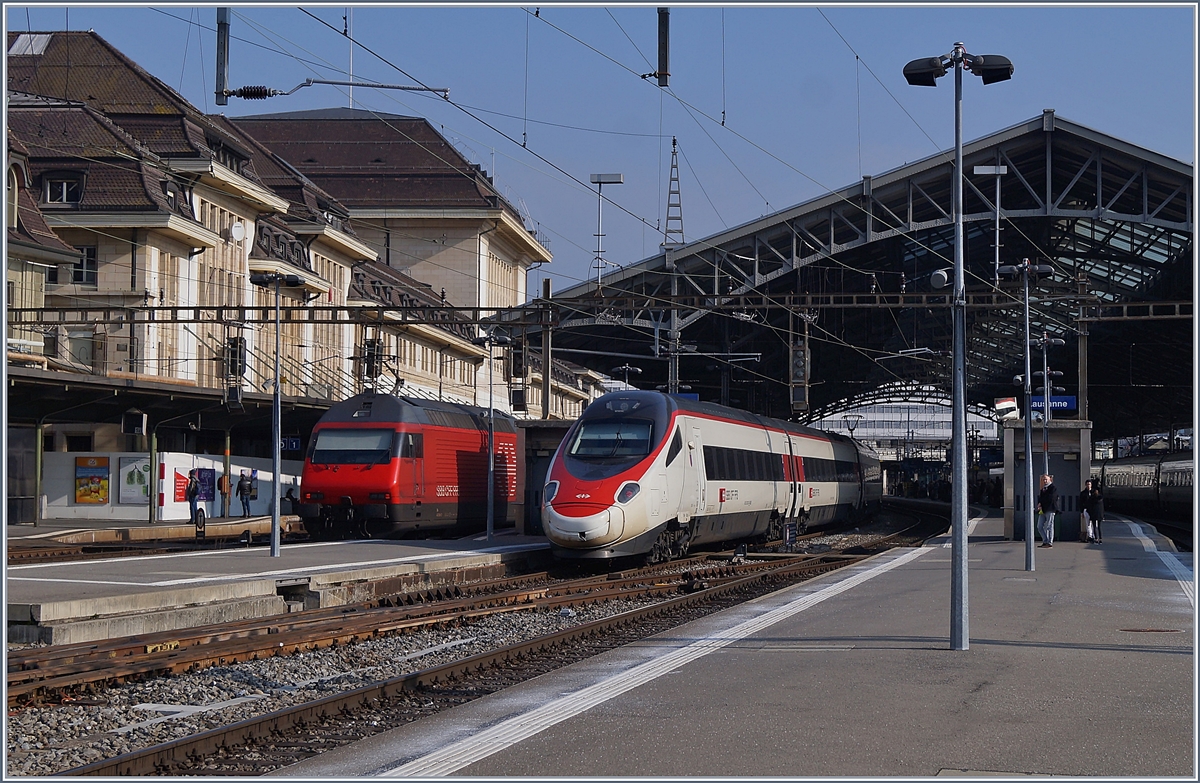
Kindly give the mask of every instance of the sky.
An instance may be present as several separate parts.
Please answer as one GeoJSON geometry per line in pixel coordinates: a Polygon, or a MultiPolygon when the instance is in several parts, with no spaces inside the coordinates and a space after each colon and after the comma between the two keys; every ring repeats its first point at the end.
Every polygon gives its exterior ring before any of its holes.
{"type": "Polygon", "coordinates": [[[204,111],[234,116],[345,106],[426,118],[466,156],[494,175],[497,188],[549,239],[554,261],[530,274],[529,291],[538,293],[547,274],[557,293],[595,274],[597,198],[590,174],[621,173],[625,183],[604,188],[603,255],[609,263],[627,265],[657,254],[665,226],[672,138],[678,142],[680,187],[685,239],[699,239],[954,147],[953,80],[945,77],[936,88],[907,86],[901,71],[908,60],[947,53],[961,40],[971,54],[1005,54],[1016,68],[1012,80],[986,86],[976,76],[964,76],[963,133],[967,142],[1054,110],[1061,117],[1185,162],[1194,163],[1196,147],[1196,9],[1193,4],[848,5],[688,5],[671,8],[670,87],[640,77],[657,69],[657,14],[655,5],[443,6],[397,5],[323,6],[232,6],[229,87],[261,85],[287,91],[309,78],[449,88],[449,101],[428,93],[317,85],[258,102],[232,98],[225,107],[215,105],[215,7],[5,5],[8,31],[93,30],[204,111]]]}

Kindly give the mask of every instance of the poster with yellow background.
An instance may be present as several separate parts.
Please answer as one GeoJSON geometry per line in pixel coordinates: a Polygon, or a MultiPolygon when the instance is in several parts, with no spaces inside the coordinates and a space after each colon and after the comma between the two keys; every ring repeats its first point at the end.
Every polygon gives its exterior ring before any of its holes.
{"type": "Polygon", "coordinates": [[[108,457],[77,457],[75,471],[76,475],[75,500],[76,504],[107,504],[109,500],[110,481],[109,462],[108,457]]]}

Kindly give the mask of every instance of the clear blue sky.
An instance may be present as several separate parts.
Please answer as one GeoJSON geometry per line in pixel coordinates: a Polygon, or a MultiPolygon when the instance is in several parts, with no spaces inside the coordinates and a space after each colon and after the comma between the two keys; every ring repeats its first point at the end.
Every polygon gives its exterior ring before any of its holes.
{"type": "MultiPolygon", "coordinates": [[[[605,189],[605,258],[625,265],[654,254],[661,239],[654,227],[665,221],[671,136],[679,138],[684,226],[688,240],[711,234],[953,146],[953,85],[948,78],[937,88],[908,87],[900,73],[907,60],[946,53],[959,40],[974,54],[1006,54],[1016,66],[1012,81],[986,86],[968,74],[964,91],[964,136],[969,141],[1053,109],[1063,117],[1185,162],[1195,161],[1196,19],[1194,5],[1133,5],[872,7],[851,4],[783,7],[720,6],[672,8],[670,94],[638,76],[656,69],[657,19],[655,5],[595,7],[525,6],[436,8],[359,6],[351,13],[353,38],[368,48],[353,50],[354,79],[450,88],[450,98],[513,139],[516,144],[437,96],[354,88],[357,108],[428,117],[465,155],[494,173],[498,189],[523,206],[550,238],[556,260],[530,280],[531,291],[547,271],[559,291],[587,276],[595,254],[596,194],[531,154],[535,152],[585,184],[592,173],[622,172],[626,184],[605,189]]],[[[205,111],[214,112],[215,8],[186,7],[6,6],[8,30],[92,29],[205,111]]],[[[234,6],[229,86],[264,85],[287,91],[307,78],[347,80],[352,50],[343,32],[345,7],[234,6]]],[[[222,110],[230,116],[350,105],[344,87],[316,86],[264,101],[231,100],[222,110]]]]}

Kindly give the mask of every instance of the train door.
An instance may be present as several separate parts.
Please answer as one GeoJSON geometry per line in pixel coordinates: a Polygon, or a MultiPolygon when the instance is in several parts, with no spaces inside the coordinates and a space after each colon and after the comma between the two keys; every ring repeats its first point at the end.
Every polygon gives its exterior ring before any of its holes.
{"type": "Polygon", "coordinates": [[[423,433],[401,431],[397,433],[399,444],[397,455],[399,459],[399,467],[397,479],[398,490],[403,495],[407,495],[413,498],[421,499],[424,491],[424,464],[423,433]]]}
{"type": "Polygon", "coordinates": [[[694,509],[693,513],[699,515],[704,513],[706,502],[706,492],[703,459],[703,444],[700,427],[692,424],[689,429],[688,439],[686,445],[686,458],[684,476],[683,502],[680,507],[694,509]]]}
{"type": "Polygon", "coordinates": [[[800,510],[800,489],[798,470],[799,459],[796,455],[793,439],[790,435],[785,434],[787,445],[787,469],[784,474],[788,484],[788,497],[786,517],[789,521],[799,516],[800,510]]]}

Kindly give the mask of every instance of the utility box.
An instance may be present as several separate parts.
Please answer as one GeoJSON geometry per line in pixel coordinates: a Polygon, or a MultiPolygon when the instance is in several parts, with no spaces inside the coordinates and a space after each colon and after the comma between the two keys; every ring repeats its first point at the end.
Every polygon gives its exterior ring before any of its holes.
{"type": "MultiPolygon", "coordinates": [[[[1050,420],[1049,426],[1048,453],[1049,471],[1058,490],[1060,509],[1055,525],[1055,539],[1067,541],[1084,540],[1079,495],[1091,472],[1091,436],[1092,424],[1089,420],[1050,420]]],[[[1032,495],[1026,485],[1026,456],[1024,452],[1024,420],[1003,421],[1004,463],[1004,523],[1005,537],[1011,540],[1025,540],[1026,510],[1032,504],[1034,511],[1034,538],[1038,536],[1036,507],[1041,475],[1046,472],[1043,451],[1043,428],[1041,422],[1035,422],[1032,429],[1033,486],[1032,495]]]]}

